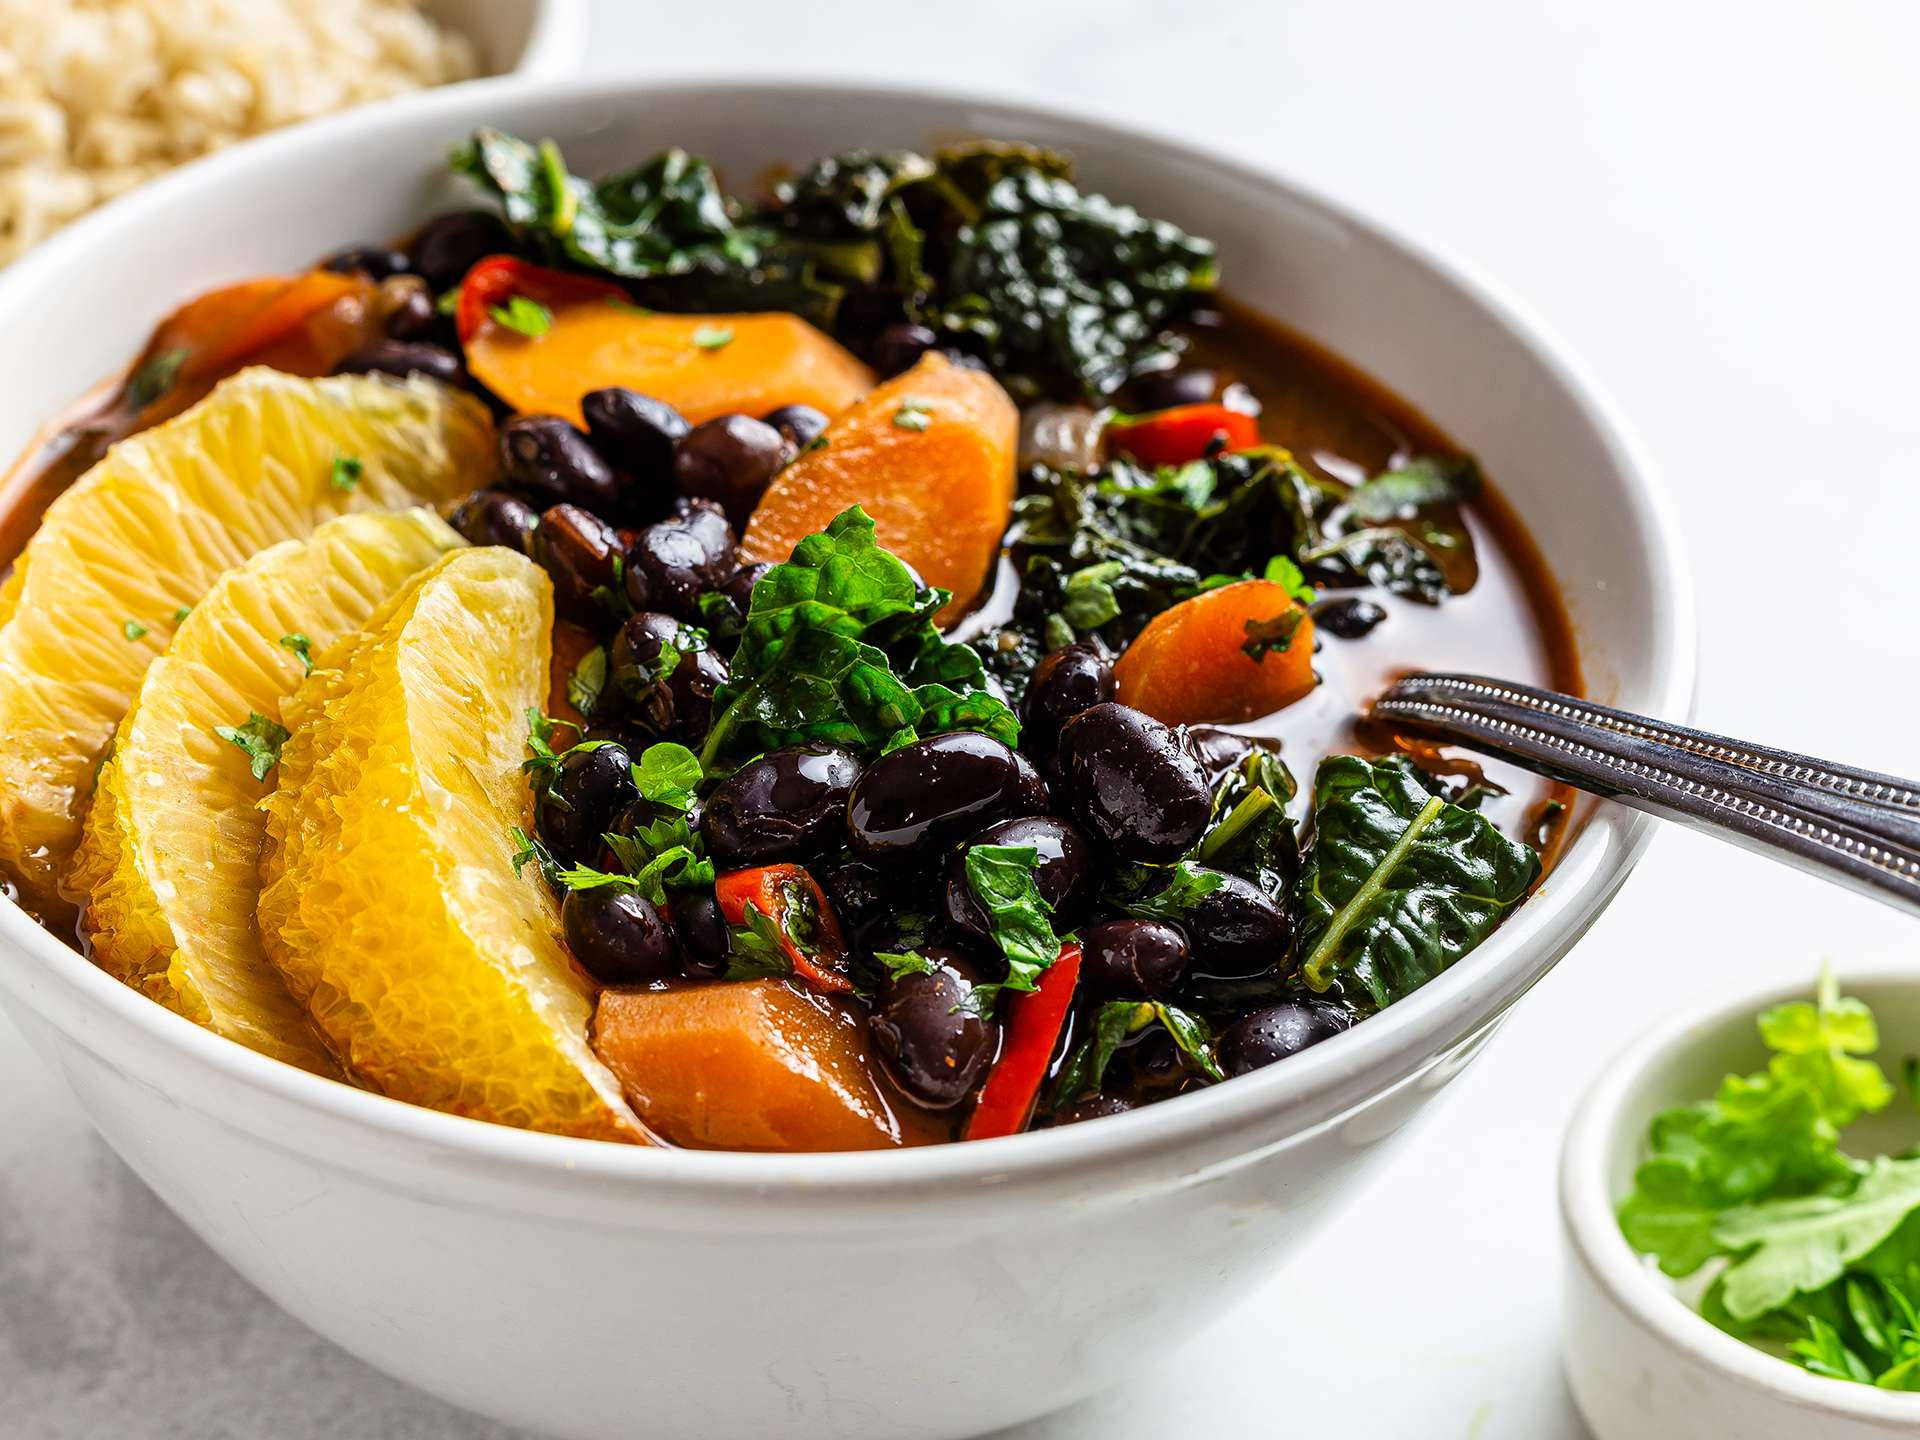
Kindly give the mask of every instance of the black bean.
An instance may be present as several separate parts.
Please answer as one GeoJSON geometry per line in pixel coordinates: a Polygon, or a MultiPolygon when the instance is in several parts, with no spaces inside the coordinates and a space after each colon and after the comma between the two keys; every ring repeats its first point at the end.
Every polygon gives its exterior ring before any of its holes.
{"type": "Polygon", "coordinates": [[[384,374],[403,378],[414,375],[422,375],[452,385],[465,384],[466,372],[459,356],[444,347],[425,342],[382,339],[373,342],[349,355],[335,366],[335,374],[384,374]]]}
{"type": "Polygon", "coordinates": [[[614,824],[616,816],[639,797],[632,778],[630,753],[620,744],[605,744],[567,752],[537,807],[537,827],[541,836],[562,859],[590,863],[600,854],[603,834],[614,824]]]}
{"type": "Polygon", "coordinates": [[[1205,874],[1219,874],[1219,884],[1188,911],[1182,922],[1192,954],[1192,975],[1202,979],[1242,979],[1271,973],[1285,958],[1291,938],[1291,925],[1284,911],[1258,886],[1241,877],[1198,868],[1205,874]]]}
{"type": "Polygon", "coordinates": [[[1165,863],[1178,858],[1200,837],[1210,819],[1211,797],[1205,774],[1169,727],[1130,707],[1108,701],[1078,713],[1061,729],[1059,745],[1059,780],[1055,795],[1122,859],[1165,863]]]}
{"type": "Polygon", "coordinates": [[[737,560],[736,540],[722,512],[709,501],[696,501],[682,506],[677,514],[640,530],[629,550],[627,560],[628,597],[637,609],[649,605],[688,620],[698,620],[698,595],[717,586],[733,573],[737,560]]]}
{"type": "Polygon", "coordinates": [[[752,590],[773,567],[770,562],[756,562],[737,567],[718,587],[722,593],[735,604],[743,617],[750,611],[752,590]]]}
{"type": "Polygon", "coordinates": [[[675,934],[648,900],[624,887],[604,885],[568,892],[561,908],[562,932],[575,959],[595,980],[607,985],[640,984],[664,978],[676,972],[678,958],[675,934]]]}
{"type": "Polygon", "coordinates": [[[856,785],[849,804],[850,840],[855,851],[865,859],[891,863],[926,858],[1006,812],[1018,790],[1018,770],[1012,751],[999,741],[978,732],[952,732],[903,746],[871,764],[856,785]]]}
{"type": "Polygon", "coordinates": [[[1343,1007],[1319,1000],[1297,1000],[1263,1008],[1240,1017],[1220,1033],[1215,1056],[1222,1069],[1230,1076],[1241,1075],[1273,1063],[1343,1031],[1352,1024],[1352,1014],[1343,1007]]]}
{"type": "Polygon", "coordinates": [[[1017,813],[1028,815],[1046,815],[1052,808],[1050,789],[1040,770],[1024,752],[1016,751],[1015,758],[1018,775],[1016,784],[1015,807],[1017,813]]]}
{"type": "Polygon", "coordinates": [[[609,649],[609,682],[628,716],[651,735],[697,741],[703,737],[710,717],[713,693],[728,679],[726,661],[709,649],[696,649],[697,636],[688,634],[682,621],[659,612],[641,611],[624,619],[609,649]]]}
{"type": "Polygon", "coordinates": [[[600,594],[611,594],[618,582],[619,536],[613,528],[595,514],[571,504],[559,504],[544,510],[532,535],[530,553],[554,581],[556,604],[565,612],[580,618],[603,613],[600,594]]]}
{"type": "Polygon", "coordinates": [[[999,1027],[994,1021],[972,1013],[965,1005],[977,980],[966,958],[941,946],[921,951],[933,968],[890,978],[882,986],[871,1024],[874,1046],[890,1075],[908,1096],[927,1108],[944,1109],[959,1103],[970,1093],[995,1054],[999,1027]]]}
{"type": "Polygon", "coordinates": [[[1218,376],[1213,370],[1201,368],[1188,368],[1147,376],[1136,382],[1132,405],[1138,411],[1145,412],[1187,405],[1207,403],[1213,401],[1218,385],[1218,376]]]}
{"type": "Polygon", "coordinates": [[[672,908],[672,920],[680,942],[680,969],[691,978],[716,978],[725,973],[728,962],[729,932],[713,892],[704,890],[675,897],[672,908]]]}
{"type": "Polygon", "coordinates": [[[1035,886],[1052,909],[1055,928],[1063,931],[1073,928],[1088,907],[1094,886],[1089,845],[1076,825],[1050,816],[1025,816],[991,824],[970,839],[947,863],[943,893],[943,910],[949,924],[984,941],[991,936],[987,918],[971,888],[965,869],[966,852],[974,845],[1031,847],[1036,851],[1035,886]]]}
{"type": "Polygon", "coordinates": [[[764,423],[777,430],[796,451],[803,450],[824,432],[829,422],[829,416],[811,405],[792,404],[777,408],[762,417],[764,423]]]}
{"type": "Polygon", "coordinates": [[[1312,607],[1312,615],[1316,629],[1346,640],[1359,639],[1368,634],[1387,617],[1387,611],[1381,606],[1364,598],[1348,597],[1321,600],[1312,607]]]}
{"type": "Polygon", "coordinates": [[[1096,705],[1112,700],[1117,690],[1114,668],[1103,647],[1094,641],[1079,641],[1047,654],[1036,666],[1021,707],[1022,737],[1027,743],[1048,751],[1056,743],[1062,726],[1073,716],[1096,705]]]}
{"type": "Polygon", "coordinates": [[[436,314],[432,297],[424,284],[415,277],[400,277],[382,287],[388,307],[382,328],[390,338],[410,341],[424,339],[434,327],[436,314]]]}
{"type": "Polygon", "coordinates": [[[877,336],[873,344],[871,358],[874,368],[882,378],[889,378],[911,368],[924,354],[938,343],[938,337],[929,328],[911,323],[900,323],[888,327],[877,336]]]}
{"type": "Polygon", "coordinates": [[[620,498],[619,478],[582,432],[562,417],[536,414],[518,416],[502,427],[499,439],[502,483],[541,507],[562,503],[580,506],[601,515],[613,515],[620,498]]]}
{"type": "MultiPolygon", "coordinates": [[[[897,901],[900,888],[898,876],[857,860],[847,860],[829,869],[819,872],[817,878],[825,891],[836,915],[849,932],[862,933],[897,901]]],[[[899,948],[883,944],[880,949],[899,948]]]]}
{"type": "Polygon", "coordinates": [[[461,503],[451,517],[452,526],[473,545],[501,545],[527,553],[531,545],[531,538],[540,516],[523,501],[504,490],[490,488],[476,492],[461,503]]]}
{"type": "Polygon", "coordinates": [[[688,434],[691,426],[671,404],[618,386],[590,392],[581,399],[581,410],[590,437],[602,456],[631,479],[639,492],[640,512],[650,519],[665,513],[671,492],[675,448],[688,434]]]}
{"type": "Polygon", "coordinates": [[[703,830],[709,854],[723,867],[756,866],[781,861],[806,861],[839,847],[845,841],[847,803],[862,767],[849,751],[822,745],[775,750],[741,767],[714,791],[706,807],[703,830]]]}
{"type": "Polygon", "coordinates": [[[1065,1125],[1127,1113],[1136,1107],[1132,1102],[1120,1096],[1105,1093],[1101,1093],[1078,1102],[1055,1114],[1052,1121],[1055,1126],[1065,1125]]]}
{"type": "Polygon", "coordinates": [[[472,265],[485,256],[510,251],[513,239],[504,222],[493,212],[474,210],[445,213],[428,222],[417,234],[409,247],[412,270],[421,275],[436,292],[446,291],[461,282],[472,265]]]}
{"type": "Polygon", "coordinates": [[[673,462],[675,488],[682,497],[709,499],[720,505],[734,526],[744,525],[778,470],[793,457],[794,447],[772,426],[743,414],[729,414],[711,419],[694,427],[677,448],[673,462]]]}
{"type": "Polygon", "coordinates": [[[355,245],[335,251],[320,262],[319,269],[342,274],[361,273],[376,281],[409,272],[411,268],[409,257],[403,252],[376,245],[355,245]]]}
{"type": "Polygon", "coordinates": [[[1149,919],[1125,919],[1096,924],[1084,930],[1081,940],[1087,982],[1102,994],[1117,998],[1160,1000],[1171,998],[1185,978],[1189,962],[1188,939],[1173,925],[1149,919]]]}

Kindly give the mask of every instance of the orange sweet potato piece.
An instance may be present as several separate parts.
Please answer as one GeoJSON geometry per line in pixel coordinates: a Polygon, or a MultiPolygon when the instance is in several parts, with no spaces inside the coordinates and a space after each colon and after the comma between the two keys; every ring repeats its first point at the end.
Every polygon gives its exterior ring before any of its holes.
{"type": "Polygon", "coordinates": [[[607,990],[600,997],[591,1034],[594,1051],[619,1079],[629,1101],[652,1132],[669,1143],[693,1147],[770,1151],[830,1151],[885,1148],[940,1139],[922,1117],[897,1115],[872,1078],[866,1019],[849,1007],[823,996],[808,994],[778,979],[704,984],[671,990],[607,990]]]}
{"type": "Polygon", "coordinates": [[[802,538],[821,529],[848,507],[859,503],[875,521],[877,541],[913,566],[927,584],[950,590],[955,598],[936,618],[948,624],[972,603],[991,574],[1014,499],[1018,411],[1003,389],[986,373],[956,366],[933,352],[835,419],[824,434],[825,445],[807,452],[781,473],[764,495],[741,542],[742,555],[752,560],[785,561],[802,538]]]}
{"type": "Polygon", "coordinates": [[[620,385],[668,402],[693,423],[735,412],[758,415],[787,404],[808,404],[832,415],[866,394],[874,382],[871,372],[840,345],[800,318],[782,313],[697,315],[651,313],[602,300],[554,306],[549,330],[533,338],[497,324],[485,324],[464,343],[469,371],[518,411],[558,414],[580,423],[580,397],[597,389],[620,385]]]}
{"type": "Polygon", "coordinates": [[[1242,722],[1276,711],[1310,693],[1316,682],[1312,667],[1313,621],[1280,583],[1251,579],[1203,592],[1157,615],[1123,653],[1116,665],[1119,702],[1139,709],[1168,724],[1242,722]],[[1274,621],[1294,627],[1284,650],[1270,648],[1256,660],[1243,648],[1274,621]]]}

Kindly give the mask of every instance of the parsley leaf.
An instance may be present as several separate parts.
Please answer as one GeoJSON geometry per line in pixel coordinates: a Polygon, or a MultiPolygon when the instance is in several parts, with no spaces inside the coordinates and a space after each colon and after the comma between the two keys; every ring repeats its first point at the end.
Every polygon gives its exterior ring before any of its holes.
{"type": "Polygon", "coordinates": [[[291,632],[280,637],[278,644],[292,653],[301,662],[304,674],[311,674],[314,667],[311,652],[311,639],[303,633],[291,632]]]}
{"type": "Polygon", "coordinates": [[[1199,903],[1225,883],[1225,877],[1222,873],[1182,860],[1173,867],[1164,886],[1152,894],[1123,904],[1126,913],[1136,918],[1178,922],[1185,920],[1199,903]]]}
{"type": "Polygon", "coordinates": [[[552,329],[553,317],[550,309],[538,301],[526,296],[516,294],[509,297],[505,304],[489,306],[488,313],[495,322],[530,339],[537,339],[547,334],[552,329]]]}
{"type": "Polygon", "coordinates": [[[566,688],[567,701],[585,718],[591,720],[605,688],[608,670],[608,652],[604,646],[595,646],[580,657],[569,677],[566,688]]]}
{"type": "Polygon", "coordinates": [[[873,952],[873,959],[883,967],[891,978],[897,980],[906,975],[931,973],[934,967],[927,957],[915,950],[902,952],[873,952]]]}
{"type": "Polygon", "coordinates": [[[647,747],[633,767],[634,783],[643,797],[658,804],[670,807],[684,814],[690,810],[694,796],[703,778],[698,757],[686,747],[672,742],[658,742],[647,747]]]}
{"type": "Polygon", "coordinates": [[[192,611],[192,606],[182,605],[175,609],[172,615],[172,622],[177,625],[185,621],[192,611]]]}
{"type": "Polygon", "coordinates": [[[329,476],[331,488],[337,491],[351,491],[355,489],[364,475],[364,464],[358,457],[347,455],[338,455],[332,462],[329,476]]]}
{"type": "Polygon", "coordinates": [[[176,348],[160,352],[141,364],[128,380],[125,395],[127,407],[134,411],[144,409],[172,389],[184,364],[191,354],[187,348],[176,348]]]}
{"type": "Polygon", "coordinates": [[[150,633],[149,627],[134,619],[126,619],[122,625],[122,631],[126,640],[130,642],[136,642],[150,633]]]}
{"type": "Polygon", "coordinates": [[[1056,1110],[1099,1091],[1114,1057],[1128,1041],[1157,1022],[1173,1039],[1185,1063],[1214,1082],[1226,1079],[1212,1053],[1212,1035],[1203,1019],[1165,1003],[1115,1000],[1103,1003],[1094,1014],[1092,1033],[1072,1052],[1062,1066],[1049,1096],[1048,1107],[1056,1110]]]}
{"type": "Polygon", "coordinates": [[[788,935],[774,918],[762,911],[750,900],[743,907],[743,924],[729,927],[728,965],[724,977],[730,980],[783,978],[794,973],[788,935]]]}
{"type": "Polygon", "coordinates": [[[1257,664],[1269,654],[1284,653],[1290,649],[1294,637],[1307,614],[1305,610],[1293,605],[1276,616],[1265,619],[1250,619],[1244,622],[1244,631],[1248,638],[1241,646],[1243,653],[1257,664]]]}
{"type": "Polygon", "coordinates": [[[213,733],[241,749],[248,756],[251,775],[257,780],[263,780],[279,761],[281,748],[290,735],[289,731],[278,723],[256,712],[251,712],[245,724],[237,727],[229,726],[214,727],[213,733]]]}
{"type": "Polygon", "coordinates": [[[697,348],[710,351],[720,349],[731,343],[734,338],[734,332],[731,327],[721,326],[702,326],[694,331],[691,337],[691,343],[697,348]]]}
{"type": "Polygon", "coordinates": [[[1008,962],[1009,974],[1002,986],[975,987],[995,993],[1000,987],[1025,992],[1035,989],[1039,975],[1055,962],[1062,946],[1051,925],[1052,907],[1039,892],[1034,873],[1040,864],[1037,847],[1018,846],[974,844],[966,850],[963,865],[968,886],[986,916],[992,940],[1008,962]]]}
{"type": "Polygon", "coordinates": [[[896,428],[916,432],[925,432],[930,426],[932,415],[931,407],[922,401],[909,398],[903,400],[892,417],[892,423],[896,428]]]}
{"type": "Polygon", "coordinates": [[[1318,599],[1318,592],[1312,585],[1308,584],[1298,566],[1292,559],[1284,555],[1273,555],[1266,564],[1263,577],[1267,581],[1282,585],[1293,600],[1302,606],[1310,606],[1318,599]]]}

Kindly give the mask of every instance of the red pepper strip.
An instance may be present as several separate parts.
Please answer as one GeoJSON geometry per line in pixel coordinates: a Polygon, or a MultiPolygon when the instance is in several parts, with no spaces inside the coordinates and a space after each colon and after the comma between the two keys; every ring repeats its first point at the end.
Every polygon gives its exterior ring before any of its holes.
{"type": "Polygon", "coordinates": [[[476,262],[461,283],[456,312],[457,333],[465,345],[490,321],[492,308],[505,305],[515,294],[536,301],[551,310],[573,304],[627,299],[626,292],[618,285],[588,277],[536,266],[511,256],[495,255],[476,262]]]}
{"type": "Polygon", "coordinates": [[[1076,943],[1063,944],[1056,961],[1042,974],[1034,991],[1013,993],[1009,1006],[1005,1045],[987,1081],[964,1134],[967,1141],[1017,1134],[1026,1128],[1072,1004],[1081,967],[1082,951],[1076,943]]]}
{"type": "Polygon", "coordinates": [[[772,919],[782,935],[782,946],[791,961],[795,977],[821,991],[851,992],[844,938],[828,898],[806,868],[792,864],[774,865],[730,872],[716,877],[715,894],[723,918],[731,926],[745,926],[747,903],[772,919]],[[808,902],[815,936],[814,954],[806,952],[794,940],[788,918],[797,900],[808,902]]]}
{"type": "Polygon", "coordinates": [[[1205,458],[1216,437],[1223,437],[1226,450],[1255,447],[1259,441],[1258,418],[1215,402],[1180,406],[1109,422],[1105,434],[1110,451],[1151,467],[1177,465],[1205,458]]]}

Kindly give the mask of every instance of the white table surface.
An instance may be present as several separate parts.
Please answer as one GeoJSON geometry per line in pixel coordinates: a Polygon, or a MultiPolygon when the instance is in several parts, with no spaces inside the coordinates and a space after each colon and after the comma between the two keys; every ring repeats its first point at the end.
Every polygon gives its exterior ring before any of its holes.
{"type": "MultiPolygon", "coordinates": [[[[1920,772],[1912,737],[1920,687],[1920,283],[1920,215],[1911,162],[1920,127],[1920,8],[1909,4],[1532,0],[1388,5],[1349,0],[1119,0],[1079,3],[657,5],[597,0],[592,67],[663,72],[764,66],[964,84],[1120,114],[1285,169],[1415,232],[1502,279],[1555,329],[1617,400],[1676,499],[1701,589],[1701,724],[1902,773],[1920,772]]],[[[1015,1433],[1024,1440],[1128,1440],[1175,1435],[1553,1440],[1582,1438],[1559,1368],[1554,1163],[1560,1132],[1583,1082],[1637,1029],[1729,981],[1813,973],[1815,964],[1920,941],[1895,914],[1691,834],[1663,833],[1618,901],[1569,960],[1537,988],[1389,1170],[1315,1248],[1230,1317],[1119,1392],[1015,1433]]],[[[275,1310],[209,1254],[91,1134],[67,1094],[0,1024],[0,1436],[466,1440],[503,1434],[368,1371],[275,1310]]]]}

